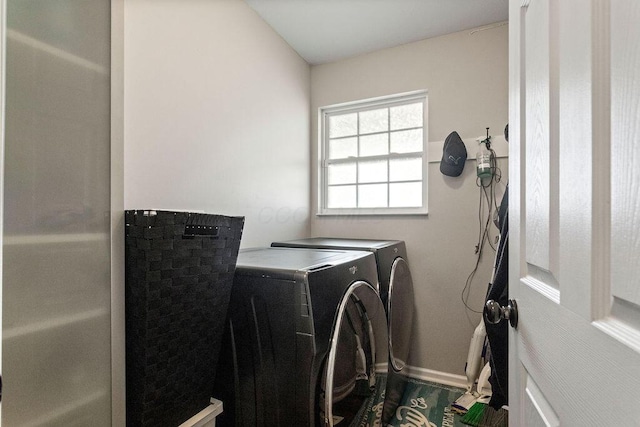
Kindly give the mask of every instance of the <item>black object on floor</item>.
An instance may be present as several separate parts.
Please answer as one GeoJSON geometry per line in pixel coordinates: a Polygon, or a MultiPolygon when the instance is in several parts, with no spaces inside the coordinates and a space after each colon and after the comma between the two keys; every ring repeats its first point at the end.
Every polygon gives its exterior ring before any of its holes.
{"type": "Polygon", "coordinates": [[[127,426],[177,426],[209,405],[223,330],[244,222],[244,218],[182,212],[133,210],[125,212],[126,230],[126,273],[125,296],[126,326],[126,368],[127,426]]]}

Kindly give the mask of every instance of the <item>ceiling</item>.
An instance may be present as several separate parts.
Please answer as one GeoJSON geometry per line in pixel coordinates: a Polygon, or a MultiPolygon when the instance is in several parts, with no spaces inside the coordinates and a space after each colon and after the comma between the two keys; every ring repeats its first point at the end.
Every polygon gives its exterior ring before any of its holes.
{"type": "Polygon", "coordinates": [[[508,20],[508,0],[244,0],[309,63],[315,65],[441,35],[508,20]]]}

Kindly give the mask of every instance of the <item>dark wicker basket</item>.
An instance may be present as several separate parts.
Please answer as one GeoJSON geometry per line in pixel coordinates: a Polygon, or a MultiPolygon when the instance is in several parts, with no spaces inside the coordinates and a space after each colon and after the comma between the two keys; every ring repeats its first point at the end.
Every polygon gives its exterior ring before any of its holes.
{"type": "Polygon", "coordinates": [[[177,426],[206,407],[210,401],[233,278],[245,218],[183,212],[130,210],[125,212],[126,228],[126,370],[127,426],[177,426]]]}

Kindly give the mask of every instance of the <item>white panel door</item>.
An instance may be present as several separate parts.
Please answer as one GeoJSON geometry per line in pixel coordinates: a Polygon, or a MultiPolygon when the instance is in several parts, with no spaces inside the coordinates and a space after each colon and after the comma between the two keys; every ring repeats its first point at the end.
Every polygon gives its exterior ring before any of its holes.
{"type": "Polygon", "coordinates": [[[640,204],[640,24],[640,2],[634,0],[510,0],[510,297],[518,301],[519,325],[510,334],[510,425],[518,426],[640,426],[640,204]]]}

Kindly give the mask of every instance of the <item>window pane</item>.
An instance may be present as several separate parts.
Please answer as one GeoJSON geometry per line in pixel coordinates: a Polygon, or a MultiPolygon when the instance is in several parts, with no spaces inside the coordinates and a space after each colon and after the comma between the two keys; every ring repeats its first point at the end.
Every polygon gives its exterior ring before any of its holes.
{"type": "Polygon", "coordinates": [[[360,136],[360,156],[366,156],[383,155],[388,154],[388,133],[380,134],[365,136],[360,136]]]}
{"type": "Polygon", "coordinates": [[[360,162],[358,165],[358,183],[387,182],[387,172],[388,174],[387,162],[385,159],[380,161],[376,161],[360,162]]]}
{"type": "Polygon", "coordinates": [[[390,181],[399,181],[422,180],[422,158],[409,158],[407,159],[394,159],[390,160],[390,181]]]}
{"type": "Polygon", "coordinates": [[[360,121],[360,128],[359,133],[362,134],[377,132],[383,132],[388,130],[388,109],[384,108],[386,109],[373,110],[361,112],[359,113],[360,121]]]}
{"type": "Polygon", "coordinates": [[[368,185],[358,185],[358,207],[364,208],[387,207],[387,184],[372,184],[368,185]]]}
{"type": "Polygon", "coordinates": [[[321,158],[318,163],[321,169],[321,198],[324,204],[320,208],[326,212],[336,209],[356,213],[360,209],[374,208],[375,212],[392,214],[405,211],[397,208],[407,208],[408,212],[418,211],[427,204],[426,194],[427,186],[422,181],[427,172],[425,156],[427,134],[425,129],[427,108],[426,93],[402,95],[384,100],[355,102],[339,106],[322,108],[326,122],[321,131],[321,158]]]}
{"type": "Polygon", "coordinates": [[[351,114],[335,115],[329,116],[329,134],[330,138],[334,138],[346,136],[357,135],[357,113],[349,113],[351,114]]]}
{"type": "Polygon", "coordinates": [[[390,108],[391,130],[395,130],[408,128],[419,127],[423,127],[423,106],[422,102],[412,104],[404,105],[390,108]]]}
{"type": "Polygon", "coordinates": [[[347,158],[351,156],[356,157],[357,155],[357,136],[352,138],[334,139],[329,141],[329,159],[340,159],[347,158]]]}
{"type": "Polygon", "coordinates": [[[343,184],[348,184],[356,182],[356,163],[349,163],[345,164],[328,165],[328,185],[343,184]]]}
{"type": "Polygon", "coordinates": [[[328,208],[356,208],[356,188],[355,184],[350,186],[346,186],[328,187],[328,201],[327,199],[328,208]]]}
{"type": "Polygon", "coordinates": [[[417,183],[397,183],[389,184],[390,189],[389,206],[392,207],[422,207],[422,182],[417,183]]]}
{"type": "Polygon", "coordinates": [[[391,150],[389,151],[396,153],[419,152],[423,152],[423,132],[421,128],[413,130],[394,132],[390,135],[391,150]]]}

